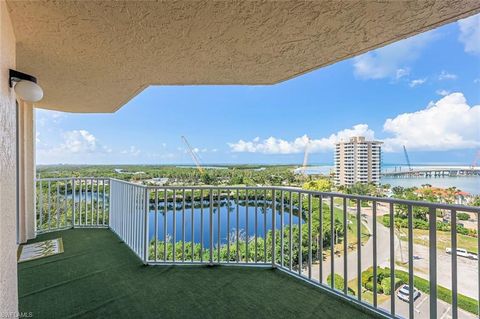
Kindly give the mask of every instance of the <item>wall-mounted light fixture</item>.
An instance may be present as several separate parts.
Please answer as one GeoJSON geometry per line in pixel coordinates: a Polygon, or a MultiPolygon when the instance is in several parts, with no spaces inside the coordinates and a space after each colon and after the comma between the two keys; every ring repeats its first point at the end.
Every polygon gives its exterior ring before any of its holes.
{"type": "Polygon", "coordinates": [[[10,69],[10,75],[9,86],[14,88],[16,95],[23,100],[29,102],[36,102],[40,101],[43,97],[43,91],[41,87],[37,83],[36,77],[14,70],[10,69]]]}

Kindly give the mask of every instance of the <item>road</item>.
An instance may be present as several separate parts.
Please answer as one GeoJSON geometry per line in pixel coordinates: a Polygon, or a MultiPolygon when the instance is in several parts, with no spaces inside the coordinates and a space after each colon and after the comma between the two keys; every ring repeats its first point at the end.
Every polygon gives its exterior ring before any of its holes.
{"type": "MultiPolygon", "coordinates": [[[[459,293],[478,299],[478,262],[458,257],[458,289],[459,293]]],[[[390,229],[377,222],[377,264],[381,267],[390,267],[390,229]]],[[[451,256],[443,251],[437,250],[437,279],[439,285],[451,289],[451,256]]],[[[414,255],[420,258],[414,260],[414,269],[415,275],[428,280],[428,247],[414,244],[414,255]]],[[[363,271],[373,266],[373,236],[368,241],[362,245],[361,267],[363,271]]],[[[415,302],[415,318],[429,318],[429,296],[423,293],[415,302]]],[[[357,250],[348,251],[347,259],[348,281],[357,278],[357,250]]],[[[437,314],[440,319],[451,319],[451,305],[441,300],[437,300],[437,314]]],[[[395,234],[395,259],[400,262],[402,254],[405,261],[408,255],[406,242],[400,245],[400,241],[395,234]]],[[[396,313],[408,319],[409,312],[408,303],[402,301],[395,295],[396,313]]],[[[371,208],[362,208],[362,221],[372,234],[373,223],[371,208]]],[[[335,272],[343,277],[343,270],[344,260],[342,251],[341,256],[334,255],[334,266],[335,272]]],[[[327,277],[331,274],[330,256],[322,263],[323,271],[323,283],[327,284],[327,277]]],[[[319,263],[314,263],[312,267],[312,279],[319,281],[319,263]]],[[[476,318],[478,317],[458,308],[459,318],[476,318]]],[[[377,217],[387,213],[386,207],[378,205],[377,217]]],[[[390,311],[390,300],[378,306],[390,311]]],[[[308,277],[308,269],[303,269],[302,274],[308,277]]],[[[396,265],[396,269],[409,270],[403,267],[396,265]]],[[[349,208],[351,214],[356,212],[349,208]]]]}
{"type": "MultiPolygon", "coordinates": [[[[414,306],[414,318],[423,319],[430,319],[429,313],[430,313],[429,306],[429,295],[421,293],[423,294],[415,301],[414,306]]],[[[452,318],[451,309],[451,305],[441,300],[437,300],[437,318],[442,319],[448,319],[452,318]]],[[[409,318],[409,304],[401,300],[395,295],[395,313],[405,318],[409,318]]],[[[478,318],[476,315],[466,312],[458,308],[458,317],[464,319],[473,319],[478,318]]],[[[384,308],[385,310],[390,311],[390,299],[384,303],[380,305],[379,304],[380,308],[384,308]]]]}
{"type": "MultiPolygon", "coordinates": [[[[478,261],[457,256],[457,288],[459,293],[478,300],[478,261]]],[[[452,257],[441,250],[437,250],[437,275],[437,279],[438,285],[451,289],[452,284],[451,261],[452,257]]],[[[422,245],[414,244],[413,249],[414,256],[418,256],[414,260],[414,273],[416,276],[429,280],[429,251],[428,247],[422,245]]],[[[408,252],[407,242],[404,242],[402,246],[403,255],[405,261],[407,260],[408,252]]],[[[399,266],[396,268],[408,271],[407,266],[403,267],[399,266]]],[[[397,251],[396,260],[401,260],[399,251],[397,251]]]]}
{"type": "MultiPolygon", "coordinates": [[[[377,265],[384,267],[389,265],[390,251],[389,229],[377,222],[377,265]]],[[[366,243],[362,244],[361,259],[361,269],[364,271],[373,265],[373,236],[371,236],[366,243]]],[[[357,278],[357,266],[358,254],[356,249],[347,253],[347,267],[348,281],[357,278]]],[[[364,214],[362,221],[372,234],[373,222],[370,209],[362,208],[362,214],[364,214]]],[[[343,277],[344,260],[342,251],[341,256],[335,255],[334,258],[334,271],[343,277]]],[[[331,274],[330,256],[322,263],[323,271],[323,282],[327,284],[327,277],[331,274]]],[[[312,266],[312,278],[318,281],[319,279],[319,263],[314,263],[312,266]]],[[[399,246],[399,240],[395,236],[395,251],[399,246]]],[[[305,269],[301,272],[305,275],[308,275],[308,269],[305,269]]]]}

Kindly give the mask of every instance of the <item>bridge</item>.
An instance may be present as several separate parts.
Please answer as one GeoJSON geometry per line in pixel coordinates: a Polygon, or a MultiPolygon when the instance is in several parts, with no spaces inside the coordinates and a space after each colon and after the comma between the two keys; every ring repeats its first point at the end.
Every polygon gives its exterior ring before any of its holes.
{"type": "Polygon", "coordinates": [[[428,177],[447,177],[470,176],[480,176],[480,168],[476,167],[474,168],[425,168],[400,171],[386,172],[382,172],[382,176],[389,177],[407,178],[428,177]]]}

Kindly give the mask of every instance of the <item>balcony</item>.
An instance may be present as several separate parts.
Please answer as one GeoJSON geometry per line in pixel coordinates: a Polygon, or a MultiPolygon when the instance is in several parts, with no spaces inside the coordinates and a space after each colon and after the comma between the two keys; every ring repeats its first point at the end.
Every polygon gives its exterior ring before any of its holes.
{"type": "Polygon", "coordinates": [[[278,318],[285,317],[308,318],[316,317],[329,318],[371,318],[371,315],[324,291],[317,289],[290,276],[281,271],[263,267],[238,267],[180,266],[146,267],[116,235],[107,229],[74,229],[45,234],[38,237],[35,241],[63,237],[65,253],[19,265],[19,304],[20,312],[32,312],[43,318],[89,317],[102,318],[137,318],[141,317],[184,318],[238,318],[265,317],[278,318]]]}
{"type": "Polygon", "coordinates": [[[480,208],[310,191],[294,188],[279,187],[147,186],[106,178],[37,179],[37,231],[44,234],[37,239],[64,237],[65,254],[20,265],[20,309],[33,309],[38,312],[71,316],[86,313],[96,316],[152,316],[160,312],[173,317],[196,315],[216,317],[227,315],[226,309],[235,309],[233,316],[249,317],[253,308],[259,316],[283,316],[287,314],[303,317],[321,314],[323,318],[349,317],[358,318],[375,316],[392,318],[413,317],[416,312],[431,318],[447,313],[465,318],[475,318],[478,313],[478,299],[469,278],[459,278],[457,273],[467,267],[478,275],[478,260],[466,263],[457,253],[459,234],[455,226],[449,231],[451,254],[445,257],[437,237],[437,213],[449,212],[453,221],[459,211],[479,216],[480,208]],[[421,248],[414,237],[414,212],[424,211],[428,217],[426,234],[427,248],[421,248]],[[397,230],[393,223],[385,224],[385,218],[391,220],[399,210],[408,217],[407,232],[397,230]],[[397,297],[401,282],[422,290],[420,300],[411,290],[405,303],[397,297]]]}

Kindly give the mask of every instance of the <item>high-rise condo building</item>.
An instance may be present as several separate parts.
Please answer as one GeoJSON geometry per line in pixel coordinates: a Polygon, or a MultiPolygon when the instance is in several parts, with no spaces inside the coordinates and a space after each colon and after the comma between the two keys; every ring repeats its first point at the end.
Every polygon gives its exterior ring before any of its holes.
{"type": "Polygon", "coordinates": [[[378,184],[380,180],[381,168],[381,146],[382,142],[376,141],[366,141],[365,137],[351,137],[349,142],[340,142],[336,144],[335,157],[335,185],[352,185],[358,182],[363,183],[371,183],[378,184]]]}

